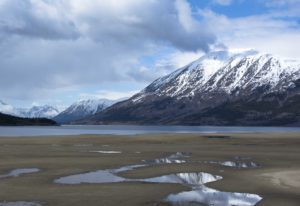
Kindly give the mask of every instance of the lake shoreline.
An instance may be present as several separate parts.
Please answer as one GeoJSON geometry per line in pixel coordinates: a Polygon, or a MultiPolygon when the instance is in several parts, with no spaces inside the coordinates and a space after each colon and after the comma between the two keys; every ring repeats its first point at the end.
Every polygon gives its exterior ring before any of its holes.
{"type": "Polygon", "coordinates": [[[170,133],[179,134],[210,134],[233,133],[289,133],[300,132],[300,127],[238,127],[204,126],[152,126],[130,125],[63,125],[61,126],[0,126],[0,138],[5,137],[15,137],[46,136],[62,136],[85,135],[118,135],[122,136],[131,135],[159,134],[166,134],[170,133]]]}

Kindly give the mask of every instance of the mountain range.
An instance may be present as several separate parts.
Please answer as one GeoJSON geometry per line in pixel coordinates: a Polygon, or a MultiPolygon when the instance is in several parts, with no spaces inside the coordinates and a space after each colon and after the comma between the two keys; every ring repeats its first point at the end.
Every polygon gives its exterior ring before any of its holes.
{"type": "Polygon", "coordinates": [[[74,103],[70,106],[63,110],[59,110],[57,107],[49,105],[38,106],[34,106],[30,108],[18,108],[4,102],[0,100],[0,113],[1,113],[18,117],[27,118],[45,118],[52,119],[61,124],[66,124],[78,120],[82,119],[100,112],[110,106],[117,102],[123,99],[118,100],[98,99],[86,99],[84,100],[80,100],[74,103]]]}
{"type": "Polygon", "coordinates": [[[82,119],[95,114],[102,111],[108,107],[112,105],[118,101],[118,100],[98,99],[88,99],[86,100],[80,100],[74,103],[66,109],[53,118],[57,123],[64,124],[69,123],[74,121],[82,119]]]}
{"type": "Polygon", "coordinates": [[[171,73],[156,80],[140,92],[127,100],[115,104],[104,110],[75,123],[78,124],[156,124],[179,125],[292,125],[298,125],[300,121],[300,64],[298,61],[281,58],[270,54],[263,54],[252,50],[240,53],[236,53],[225,51],[220,51],[208,53],[197,60],[171,73]]]}
{"type": "Polygon", "coordinates": [[[4,102],[0,100],[0,112],[6,114],[20,117],[29,118],[52,118],[59,114],[60,112],[61,111],[57,108],[53,106],[47,105],[38,106],[34,106],[30,108],[18,108],[4,102]]]}

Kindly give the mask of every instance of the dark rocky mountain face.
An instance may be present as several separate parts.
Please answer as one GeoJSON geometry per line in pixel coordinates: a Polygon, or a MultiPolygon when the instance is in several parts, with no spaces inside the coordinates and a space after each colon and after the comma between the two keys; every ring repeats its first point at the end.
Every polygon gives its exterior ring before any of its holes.
{"type": "Polygon", "coordinates": [[[54,126],[58,124],[54,121],[49,119],[43,118],[23,118],[10,115],[5,115],[7,114],[0,113],[0,125],[3,126],[27,126],[31,125],[44,126],[54,126]]]}
{"type": "Polygon", "coordinates": [[[160,124],[203,125],[286,125],[297,124],[300,120],[300,64],[295,61],[278,58],[268,54],[260,54],[253,51],[237,54],[222,51],[210,53],[202,57],[198,60],[164,77],[158,79],[143,90],[126,101],[118,103],[95,115],[80,122],[80,123],[99,124],[125,123],[132,124],[160,124]]]}

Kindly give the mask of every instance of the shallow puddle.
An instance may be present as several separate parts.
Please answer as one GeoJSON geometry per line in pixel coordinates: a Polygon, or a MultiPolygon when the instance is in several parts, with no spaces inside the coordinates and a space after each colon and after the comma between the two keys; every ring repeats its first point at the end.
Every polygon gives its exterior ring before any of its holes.
{"type": "Polygon", "coordinates": [[[178,153],[176,153],[164,158],[159,158],[152,160],[144,160],[142,161],[148,164],[177,164],[186,163],[186,160],[181,160],[181,158],[186,158],[190,156],[190,153],[176,152],[178,153]]]}
{"type": "Polygon", "coordinates": [[[72,184],[91,183],[109,183],[122,182],[126,180],[127,179],[118,176],[109,171],[105,170],[100,170],[98,171],[85,173],[83,174],[72,175],[70,176],[64,177],[57,179],[54,181],[55,183],[66,184],[72,184]]]}
{"type": "Polygon", "coordinates": [[[184,160],[173,159],[167,158],[162,158],[158,159],[152,160],[147,161],[147,160],[143,162],[150,164],[177,164],[186,163],[186,161],[184,160]]]}
{"type": "Polygon", "coordinates": [[[168,196],[165,200],[172,203],[172,205],[177,206],[200,205],[226,206],[254,206],[263,199],[259,196],[254,194],[240,193],[221,192],[214,189],[209,188],[203,185],[203,186],[194,187],[192,191],[183,192],[176,194],[172,194],[168,196]]]}
{"type": "Polygon", "coordinates": [[[239,169],[244,168],[244,169],[259,168],[260,166],[259,164],[252,161],[245,162],[239,161],[208,161],[205,163],[214,164],[218,164],[223,166],[235,168],[239,169]]]}
{"type": "Polygon", "coordinates": [[[156,164],[183,163],[178,161],[183,161],[176,158],[188,157],[189,155],[182,153],[176,153],[165,158],[161,158],[150,161],[144,161],[149,164],[134,165],[126,166],[120,168],[103,170],[68,176],[59,178],[54,181],[55,183],[64,184],[98,183],[134,182],[142,182],[164,184],[164,183],[177,184],[181,184],[191,188],[191,191],[187,191],[176,194],[171,194],[166,197],[165,201],[169,202],[176,206],[197,205],[231,206],[255,206],[262,198],[256,194],[238,193],[222,192],[205,186],[206,183],[217,181],[222,179],[223,177],[202,172],[195,173],[178,173],[143,179],[130,179],[121,177],[117,174],[123,172],[156,164]]]}
{"type": "Polygon", "coordinates": [[[41,204],[33,202],[19,201],[15,202],[0,202],[0,206],[41,206],[41,204]]]}
{"type": "Polygon", "coordinates": [[[119,154],[123,152],[120,151],[89,151],[95,153],[108,154],[119,154]]]}
{"type": "MultiPolygon", "coordinates": [[[[40,171],[40,169],[36,168],[19,168],[21,169],[17,169],[13,170],[6,174],[2,175],[0,175],[0,178],[15,177],[17,177],[24,174],[35,173],[40,171]]],[[[1,203],[0,205],[1,206],[1,203]]]]}
{"type": "Polygon", "coordinates": [[[260,167],[260,165],[256,163],[251,161],[252,162],[238,162],[228,161],[224,161],[226,162],[222,162],[221,165],[230,167],[241,168],[256,168],[260,167]]]}
{"type": "Polygon", "coordinates": [[[181,173],[166,175],[158,177],[156,177],[139,180],[144,182],[161,183],[174,183],[188,185],[192,185],[190,186],[197,185],[202,185],[207,183],[216,181],[222,179],[222,178],[223,177],[214,175],[207,173],[200,172],[198,173],[181,173]]]}
{"type": "MultiPolygon", "coordinates": [[[[116,174],[123,172],[124,172],[135,169],[152,165],[163,164],[180,163],[184,163],[187,161],[183,160],[179,160],[178,158],[188,157],[190,154],[186,153],[178,152],[176,153],[171,155],[165,158],[159,158],[154,160],[144,161],[142,162],[145,164],[141,164],[125,166],[115,169],[99,170],[94,172],[90,172],[81,174],[72,175],[64,177],[59,178],[53,181],[56,183],[65,184],[71,184],[92,183],[113,183],[118,182],[135,181],[139,181],[141,180],[128,179],[121,177],[116,174]]],[[[107,152],[112,153],[118,151],[90,151],[93,152],[107,152]]]]}
{"type": "Polygon", "coordinates": [[[112,183],[130,181],[134,181],[136,180],[127,179],[119,176],[116,174],[123,172],[129,171],[134,169],[144,167],[148,165],[132,165],[130,166],[126,166],[119,168],[116,169],[100,170],[94,172],[90,172],[81,174],[72,175],[64,177],[59,178],[54,181],[55,183],[64,184],[73,184],[92,183],[112,183]]]}
{"type": "Polygon", "coordinates": [[[165,201],[170,202],[175,206],[196,205],[202,205],[227,206],[253,206],[257,204],[262,198],[256,194],[238,193],[223,192],[213,189],[206,187],[204,184],[222,179],[222,177],[214,175],[207,173],[201,173],[182,173],[167,175],[159,177],[145,179],[141,181],[157,183],[175,183],[185,185],[191,187],[192,189],[191,191],[181,192],[177,194],[173,194],[169,195],[165,198],[165,201]]]}
{"type": "Polygon", "coordinates": [[[136,164],[138,165],[134,165],[124,166],[120,168],[108,170],[111,172],[114,173],[119,173],[128,171],[133,170],[139,168],[145,167],[149,165],[145,164],[136,164]]]}

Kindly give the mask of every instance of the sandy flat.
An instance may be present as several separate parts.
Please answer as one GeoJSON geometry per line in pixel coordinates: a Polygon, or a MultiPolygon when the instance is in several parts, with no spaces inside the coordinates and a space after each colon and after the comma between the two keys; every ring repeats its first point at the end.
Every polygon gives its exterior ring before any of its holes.
{"type": "Polygon", "coordinates": [[[18,177],[0,179],[0,202],[12,202],[25,201],[42,203],[46,206],[80,206],[84,205],[91,206],[97,205],[114,206],[120,205],[125,206],[140,206],[167,205],[162,201],[168,194],[174,194],[188,190],[184,186],[177,184],[154,184],[150,183],[144,184],[132,182],[128,183],[100,184],[65,185],[56,184],[52,181],[58,178],[70,175],[143,163],[143,160],[150,160],[168,156],[177,152],[190,153],[189,157],[183,159],[190,163],[182,164],[168,164],[159,166],[139,168],[120,174],[122,177],[134,179],[147,178],[182,172],[204,172],[224,177],[221,181],[211,182],[207,186],[221,191],[257,194],[264,199],[256,206],[299,206],[300,198],[299,180],[300,174],[300,133],[282,133],[260,134],[217,134],[221,136],[230,136],[230,138],[217,138],[215,133],[212,139],[209,134],[154,134],[121,136],[107,135],[92,135],[70,136],[11,138],[0,138],[0,175],[19,168],[40,168],[41,172],[23,175],[18,177]],[[237,169],[216,164],[204,163],[211,161],[233,161],[239,156],[242,161],[252,161],[262,166],[254,169],[237,169]],[[121,151],[121,154],[102,154],[89,151],[121,151]],[[102,149],[105,144],[107,149],[102,149]]]}
{"type": "Polygon", "coordinates": [[[287,170],[285,171],[276,172],[266,173],[261,176],[263,176],[269,178],[270,178],[272,183],[281,187],[286,188],[295,188],[300,189],[300,170],[287,170]]]}

